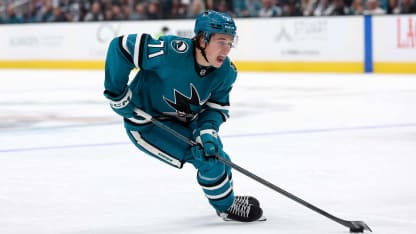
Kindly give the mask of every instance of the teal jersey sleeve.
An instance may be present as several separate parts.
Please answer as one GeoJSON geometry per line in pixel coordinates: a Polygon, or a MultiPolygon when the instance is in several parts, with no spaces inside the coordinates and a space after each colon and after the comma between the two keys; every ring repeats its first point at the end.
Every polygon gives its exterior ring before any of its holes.
{"type": "Polygon", "coordinates": [[[149,34],[143,34],[141,44],[142,45],[141,50],[141,59],[139,62],[139,68],[146,70],[157,70],[163,64],[167,63],[169,49],[167,45],[168,45],[168,41],[163,40],[163,37],[156,39],[152,38],[149,34]]]}
{"type": "MultiPolygon", "coordinates": [[[[117,96],[121,94],[124,90],[129,80],[129,75],[131,71],[135,66],[133,62],[133,58],[127,50],[123,49],[123,37],[117,37],[112,40],[109,45],[107,52],[105,64],[105,81],[104,83],[105,91],[113,95],[117,96]]],[[[137,36],[131,36],[135,38],[137,36]]]]}
{"type": "Polygon", "coordinates": [[[153,39],[149,34],[131,34],[130,35],[126,35],[115,38],[111,41],[107,53],[105,68],[105,89],[111,93],[118,95],[118,94],[122,93],[129,80],[128,80],[130,72],[134,67],[146,70],[154,70],[158,69],[159,65],[164,63],[166,56],[160,56],[165,54],[167,50],[166,47],[166,43],[162,40],[153,39]]]}

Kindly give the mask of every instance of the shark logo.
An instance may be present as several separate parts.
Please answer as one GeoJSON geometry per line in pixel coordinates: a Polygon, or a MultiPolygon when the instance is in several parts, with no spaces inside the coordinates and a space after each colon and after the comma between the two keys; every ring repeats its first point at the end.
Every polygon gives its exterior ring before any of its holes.
{"type": "Polygon", "coordinates": [[[174,112],[165,112],[164,114],[177,117],[181,120],[185,121],[189,121],[195,118],[195,117],[200,111],[202,106],[208,99],[210,95],[208,96],[206,100],[201,101],[199,94],[194,85],[190,83],[190,89],[191,93],[190,97],[187,96],[175,89],[174,92],[174,96],[175,100],[173,101],[163,96],[164,101],[172,108],[176,111],[174,112]]]}
{"type": "Polygon", "coordinates": [[[188,50],[189,46],[188,45],[185,41],[181,40],[173,40],[171,43],[172,48],[177,52],[180,53],[184,53],[188,50]]]}

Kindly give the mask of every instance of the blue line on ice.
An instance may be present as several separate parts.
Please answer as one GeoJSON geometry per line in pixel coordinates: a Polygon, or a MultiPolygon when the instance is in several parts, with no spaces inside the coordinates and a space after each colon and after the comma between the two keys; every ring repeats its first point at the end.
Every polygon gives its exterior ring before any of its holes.
{"type": "MultiPolygon", "coordinates": [[[[329,128],[308,129],[290,130],[279,131],[267,132],[254,133],[240,134],[234,134],[224,135],[221,137],[227,138],[250,137],[277,136],[275,135],[285,135],[304,134],[328,132],[350,131],[361,130],[367,130],[374,129],[372,130],[391,128],[399,128],[416,127],[416,123],[406,123],[402,124],[378,125],[359,126],[351,127],[329,128]]],[[[130,143],[126,141],[127,142],[118,142],[96,143],[85,144],[63,145],[48,146],[38,147],[20,148],[0,149],[0,153],[15,152],[29,151],[42,150],[48,150],[61,149],[74,148],[97,147],[110,146],[128,144],[130,143]]]]}

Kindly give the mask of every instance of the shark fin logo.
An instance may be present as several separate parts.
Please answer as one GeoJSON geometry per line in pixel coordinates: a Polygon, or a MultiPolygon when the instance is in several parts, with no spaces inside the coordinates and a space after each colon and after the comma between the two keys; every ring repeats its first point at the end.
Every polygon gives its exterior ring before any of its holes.
{"type": "Polygon", "coordinates": [[[191,120],[198,114],[201,109],[201,107],[206,101],[209,97],[203,101],[200,100],[200,97],[198,92],[193,84],[190,84],[190,96],[187,96],[175,89],[174,92],[174,99],[173,101],[163,96],[164,101],[172,108],[176,111],[174,112],[165,113],[165,114],[177,117],[185,121],[191,120]]]}

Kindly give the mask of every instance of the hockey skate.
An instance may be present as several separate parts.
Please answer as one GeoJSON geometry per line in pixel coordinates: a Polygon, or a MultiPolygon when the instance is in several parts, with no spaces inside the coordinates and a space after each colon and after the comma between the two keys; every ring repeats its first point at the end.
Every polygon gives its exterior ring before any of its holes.
{"type": "Polygon", "coordinates": [[[217,211],[217,215],[221,217],[225,221],[232,221],[247,222],[260,221],[264,221],[267,219],[262,216],[263,212],[259,206],[259,201],[253,197],[247,196],[236,196],[232,205],[226,211],[222,212],[217,211]]]}
{"type": "Polygon", "coordinates": [[[249,204],[260,207],[260,202],[255,198],[251,196],[235,196],[235,202],[239,203],[243,203],[248,205],[249,204]]]}

